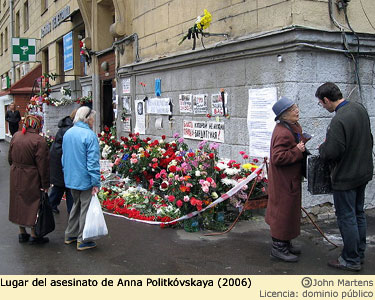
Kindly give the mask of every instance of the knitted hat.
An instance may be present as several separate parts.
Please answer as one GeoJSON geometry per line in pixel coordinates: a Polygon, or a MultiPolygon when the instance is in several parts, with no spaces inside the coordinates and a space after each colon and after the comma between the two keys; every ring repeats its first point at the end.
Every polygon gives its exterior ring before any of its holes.
{"type": "Polygon", "coordinates": [[[284,112],[296,103],[294,101],[290,99],[285,97],[281,97],[273,106],[272,109],[276,116],[275,119],[276,122],[282,114],[284,112]]]}

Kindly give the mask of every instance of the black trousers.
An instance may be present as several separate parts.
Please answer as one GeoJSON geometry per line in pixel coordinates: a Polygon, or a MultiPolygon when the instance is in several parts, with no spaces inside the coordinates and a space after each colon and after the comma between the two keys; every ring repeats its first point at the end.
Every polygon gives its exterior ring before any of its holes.
{"type": "Polygon", "coordinates": [[[12,136],[18,131],[19,125],[18,123],[9,122],[8,125],[9,123],[9,129],[12,136]]]}

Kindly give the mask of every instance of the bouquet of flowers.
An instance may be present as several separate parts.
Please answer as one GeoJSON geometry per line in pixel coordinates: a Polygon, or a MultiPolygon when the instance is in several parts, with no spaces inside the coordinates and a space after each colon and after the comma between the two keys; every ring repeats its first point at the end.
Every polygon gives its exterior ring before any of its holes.
{"type": "Polygon", "coordinates": [[[49,136],[49,131],[46,132],[48,133],[39,133],[39,135],[41,135],[45,140],[46,141],[49,148],[51,147],[55,139],[55,137],[50,135],[49,136]]]}
{"type": "Polygon", "coordinates": [[[186,39],[190,39],[193,38],[193,46],[192,50],[195,50],[196,40],[198,38],[200,33],[203,37],[203,30],[208,28],[209,27],[212,20],[212,17],[210,13],[205,9],[204,10],[204,15],[200,16],[198,16],[194,24],[183,37],[179,44],[180,46],[186,39]]]}

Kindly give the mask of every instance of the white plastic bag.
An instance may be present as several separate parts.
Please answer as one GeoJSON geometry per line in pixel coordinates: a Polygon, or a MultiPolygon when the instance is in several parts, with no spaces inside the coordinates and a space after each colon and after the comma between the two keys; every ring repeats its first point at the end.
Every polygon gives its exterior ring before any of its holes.
{"type": "Polygon", "coordinates": [[[86,215],[85,225],[83,232],[83,240],[89,240],[98,239],[99,237],[107,235],[108,231],[104,217],[101,206],[96,194],[92,196],[88,211],[86,215]]]}

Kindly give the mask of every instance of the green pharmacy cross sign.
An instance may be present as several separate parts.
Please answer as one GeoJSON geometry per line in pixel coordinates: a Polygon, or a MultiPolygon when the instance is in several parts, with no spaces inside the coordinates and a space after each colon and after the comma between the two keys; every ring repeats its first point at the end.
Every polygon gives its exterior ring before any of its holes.
{"type": "Polygon", "coordinates": [[[34,62],[36,61],[36,39],[18,38],[12,38],[12,61],[18,61],[25,62],[29,61],[34,62]]]}

